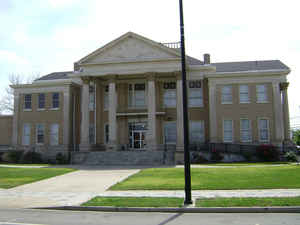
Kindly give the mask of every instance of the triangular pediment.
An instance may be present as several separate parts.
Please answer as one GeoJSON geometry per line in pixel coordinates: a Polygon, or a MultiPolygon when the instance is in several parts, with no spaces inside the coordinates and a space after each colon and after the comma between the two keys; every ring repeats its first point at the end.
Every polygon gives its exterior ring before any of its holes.
{"type": "Polygon", "coordinates": [[[131,32],[129,32],[117,39],[109,43],[103,47],[97,50],[80,60],[78,63],[83,64],[89,63],[94,64],[99,64],[107,62],[124,62],[152,60],[160,60],[176,58],[180,58],[180,53],[174,49],[169,48],[163,45],[131,32]]]}

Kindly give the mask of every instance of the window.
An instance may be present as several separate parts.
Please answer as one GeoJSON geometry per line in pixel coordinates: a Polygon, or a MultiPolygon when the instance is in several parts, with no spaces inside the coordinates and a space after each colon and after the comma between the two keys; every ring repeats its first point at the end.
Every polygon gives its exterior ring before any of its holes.
{"type": "Polygon", "coordinates": [[[31,131],[31,125],[29,124],[24,124],[23,127],[23,133],[22,140],[22,144],[26,146],[30,145],[31,131]]]}
{"type": "Polygon", "coordinates": [[[224,142],[233,142],[233,121],[231,120],[224,120],[223,123],[223,136],[224,142]]]}
{"type": "Polygon", "coordinates": [[[199,107],[203,106],[203,93],[201,83],[201,81],[190,81],[189,84],[189,106],[192,107],[199,107]]]}
{"type": "Polygon", "coordinates": [[[249,90],[248,85],[240,85],[239,87],[239,91],[240,103],[250,103],[249,94],[249,90]]]}
{"type": "Polygon", "coordinates": [[[57,124],[51,124],[50,127],[50,145],[53,146],[58,145],[59,143],[59,125],[57,124]]]}
{"type": "Polygon", "coordinates": [[[90,124],[89,127],[89,143],[91,144],[95,144],[95,125],[94,124],[90,124]]]}
{"type": "Polygon", "coordinates": [[[44,144],[44,125],[42,124],[37,124],[36,129],[36,143],[39,144],[44,144]]]}
{"type": "Polygon", "coordinates": [[[259,103],[266,103],[268,101],[267,96],[267,86],[265,85],[256,85],[256,89],[257,101],[259,103]]]}
{"type": "Polygon", "coordinates": [[[164,139],[166,144],[176,144],[177,135],[177,131],[176,122],[165,122],[164,127],[164,139]]]}
{"type": "Polygon", "coordinates": [[[89,91],[89,109],[90,111],[94,111],[95,105],[95,88],[93,83],[91,86],[90,84],[89,91]]]}
{"type": "Polygon", "coordinates": [[[145,84],[143,83],[139,83],[135,84],[129,84],[129,99],[128,104],[129,102],[129,107],[138,108],[143,108],[146,106],[145,95],[145,84]]]}
{"type": "Polygon", "coordinates": [[[221,100],[222,104],[232,104],[232,86],[230,85],[226,85],[228,86],[223,86],[222,89],[222,93],[221,100]]]}
{"type": "Polygon", "coordinates": [[[46,94],[42,93],[38,95],[38,109],[45,109],[45,95],[46,94]]]}
{"type": "Polygon", "coordinates": [[[164,107],[176,107],[176,83],[174,82],[170,82],[168,83],[164,83],[164,90],[163,101],[164,107]]]}
{"type": "Polygon", "coordinates": [[[32,108],[32,100],[31,102],[32,98],[32,95],[30,94],[26,94],[24,97],[24,109],[31,110],[32,108]]]}
{"type": "Polygon", "coordinates": [[[259,125],[258,123],[259,131],[259,141],[262,142],[268,142],[269,140],[269,120],[267,119],[259,119],[259,125]]]}
{"type": "Polygon", "coordinates": [[[251,124],[250,120],[246,119],[241,119],[240,122],[240,136],[241,142],[251,142],[252,138],[251,128],[251,124]]]}
{"type": "Polygon", "coordinates": [[[108,85],[105,86],[104,95],[104,101],[103,99],[104,105],[104,110],[108,110],[109,104],[109,89],[108,85]]]}
{"type": "Polygon", "coordinates": [[[58,109],[59,107],[59,93],[53,93],[52,96],[52,108],[54,109],[58,109]]]}
{"type": "Polygon", "coordinates": [[[108,143],[109,141],[109,125],[107,124],[105,124],[104,128],[104,132],[105,136],[104,139],[105,137],[105,143],[108,143]]]}
{"type": "Polygon", "coordinates": [[[189,131],[190,143],[192,144],[199,143],[203,143],[205,141],[204,130],[204,121],[190,121],[189,127],[189,131]]]}

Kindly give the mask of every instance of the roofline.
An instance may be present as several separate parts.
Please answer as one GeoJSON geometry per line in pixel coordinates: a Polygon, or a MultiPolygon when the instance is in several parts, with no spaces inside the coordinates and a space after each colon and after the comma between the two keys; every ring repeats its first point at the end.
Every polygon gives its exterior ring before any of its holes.
{"type": "Polygon", "coordinates": [[[51,79],[51,81],[47,80],[50,82],[41,82],[35,83],[35,82],[31,84],[24,84],[14,85],[10,85],[11,88],[15,89],[32,88],[46,87],[61,86],[68,86],[68,85],[72,86],[76,86],[80,87],[81,85],[72,81],[73,80],[69,80],[61,82],[54,81],[54,83],[51,79]]]}

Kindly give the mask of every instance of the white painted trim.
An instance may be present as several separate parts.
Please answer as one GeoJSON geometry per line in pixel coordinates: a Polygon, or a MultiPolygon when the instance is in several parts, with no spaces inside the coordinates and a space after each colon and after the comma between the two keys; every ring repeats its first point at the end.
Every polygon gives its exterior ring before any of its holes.
{"type": "Polygon", "coordinates": [[[223,130],[222,128],[223,132],[223,142],[226,143],[233,143],[234,141],[234,123],[233,119],[231,119],[223,118],[223,123],[222,124],[223,128],[222,126],[223,130]],[[225,141],[224,136],[225,138],[224,132],[225,134],[224,130],[225,132],[224,127],[225,129],[224,124],[225,120],[231,120],[232,122],[232,140],[230,141],[225,141]]]}
{"type": "Polygon", "coordinates": [[[271,136],[270,129],[270,119],[267,117],[258,117],[257,120],[258,135],[258,139],[260,143],[269,143],[270,141],[270,134],[271,136]],[[268,132],[268,140],[261,140],[260,130],[259,123],[260,120],[267,120],[268,132]]]}
{"type": "Polygon", "coordinates": [[[240,117],[240,142],[243,143],[251,143],[253,139],[252,126],[252,121],[250,119],[242,117],[241,119],[240,117]],[[244,120],[248,120],[249,122],[250,138],[250,140],[244,141],[242,139],[242,128],[241,123],[242,125],[241,121],[244,120]]]}
{"type": "Polygon", "coordinates": [[[39,123],[35,124],[35,141],[36,139],[35,144],[38,145],[45,145],[45,142],[46,137],[45,133],[46,127],[44,123],[39,123]],[[43,140],[44,142],[42,143],[38,143],[38,125],[43,125],[43,132],[44,140],[43,140]]]}
{"type": "Polygon", "coordinates": [[[290,73],[290,70],[284,69],[272,69],[270,70],[254,70],[246,71],[228,72],[224,72],[206,73],[205,76],[207,78],[225,78],[245,76],[258,75],[268,76],[279,75],[286,75],[290,73]]]}
{"type": "Polygon", "coordinates": [[[247,84],[239,84],[238,89],[239,93],[238,91],[239,95],[239,104],[247,104],[251,103],[251,97],[250,99],[251,94],[250,96],[249,85],[247,84]],[[242,102],[241,101],[241,88],[240,90],[241,86],[247,86],[248,93],[247,91],[248,97],[248,101],[242,102]]]}

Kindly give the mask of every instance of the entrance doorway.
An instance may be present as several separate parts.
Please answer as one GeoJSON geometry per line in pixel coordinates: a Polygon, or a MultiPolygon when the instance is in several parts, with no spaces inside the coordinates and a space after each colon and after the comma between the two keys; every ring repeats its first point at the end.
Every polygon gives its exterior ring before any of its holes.
{"type": "Polygon", "coordinates": [[[129,148],[132,149],[137,150],[141,150],[145,149],[146,144],[145,143],[146,132],[147,130],[146,123],[140,122],[136,123],[136,122],[132,123],[129,123],[129,148]]]}

